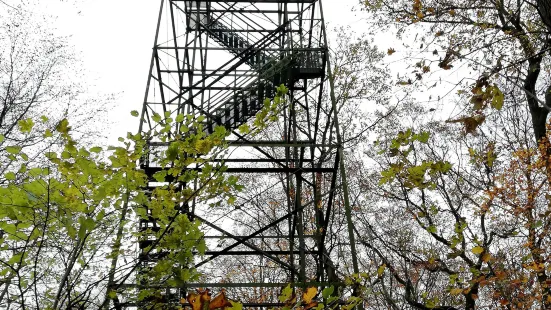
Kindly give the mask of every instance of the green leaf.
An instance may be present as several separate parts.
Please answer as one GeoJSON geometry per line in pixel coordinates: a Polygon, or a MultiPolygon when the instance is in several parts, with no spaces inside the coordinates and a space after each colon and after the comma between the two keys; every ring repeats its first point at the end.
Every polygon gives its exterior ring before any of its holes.
{"type": "Polygon", "coordinates": [[[205,244],[204,240],[200,240],[196,246],[197,250],[198,251],[200,255],[204,255],[207,249],[206,242],[205,244]]]}
{"type": "Polygon", "coordinates": [[[70,222],[66,224],[67,233],[70,238],[74,239],[76,236],[76,230],[74,226],[73,227],[72,222],[70,222]]]}
{"type": "Polygon", "coordinates": [[[96,153],[100,153],[102,150],[102,148],[100,147],[92,147],[90,150],[90,152],[96,153]]]}
{"type": "Polygon", "coordinates": [[[321,310],[325,309],[325,305],[322,303],[318,303],[318,305],[314,308],[312,309],[317,310],[321,310]]]}
{"type": "Polygon", "coordinates": [[[334,290],[334,286],[330,286],[332,287],[328,287],[324,289],[323,288],[322,295],[325,300],[326,299],[328,298],[333,294],[334,290]]]}
{"type": "Polygon", "coordinates": [[[46,129],[46,131],[45,131],[43,136],[44,138],[48,138],[53,136],[53,134],[50,129],[46,129]]]}
{"type": "Polygon", "coordinates": [[[34,177],[38,177],[42,175],[42,171],[43,172],[41,168],[33,168],[29,170],[29,175],[30,175],[34,177]]]}
{"type": "Polygon", "coordinates": [[[24,164],[21,164],[20,169],[19,168],[18,173],[25,173],[27,171],[27,167],[26,164],[22,163],[24,164]]]}
{"type": "Polygon", "coordinates": [[[23,256],[23,253],[20,253],[13,255],[8,262],[8,264],[14,264],[20,262],[23,256]]]}
{"type": "Polygon", "coordinates": [[[17,230],[16,226],[13,224],[8,224],[6,223],[2,225],[1,224],[0,228],[6,233],[10,235],[15,235],[15,234],[17,230]]]}
{"type": "Polygon", "coordinates": [[[233,205],[234,204],[236,200],[235,196],[230,196],[228,199],[227,203],[230,205],[233,205]]]}
{"type": "Polygon", "coordinates": [[[18,121],[19,130],[23,133],[29,133],[32,129],[34,125],[34,123],[31,118],[26,118],[28,119],[18,121]]]}
{"type": "Polygon", "coordinates": [[[130,113],[132,116],[137,117],[139,116],[139,112],[136,110],[132,110],[130,113]]]}
{"type": "Polygon", "coordinates": [[[243,306],[241,303],[231,300],[229,300],[232,305],[232,306],[225,309],[229,310],[242,310],[243,306]]]}
{"type": "Polygon", "coordinates": [[[377,272],[378,276],[382,276],[385,270],[386,266],[385,264],[381,265],[377,270],[377,272]]]}
{"type": "Polygon", "coordinates": [[[427,230],[429,233],[437,233],[437,228],[433,225],[432,225],[428,227],[427,230]]]}
{"type": "Polygon", "coordinates": [[[436,303],[433,299],[429,299],[428,301],[427,299],[425,306],[430,309],[434,308],[436,307],[436,303]]]}
{"type": "Polygon", "coordinates": [[[111,299],[113,299],[117,297],[117,295],[116,291],[112,290],[110,292],[109,290],[108,297],[111,299]]]}
{"type": "Polygon", "coordinates": [[[79,217],[78,221],[80,225],[78,235],[78,237],[83,240],[87,233],[93,230],[96,224],[93,218],[81,216],[82,217],[79,217]]]}
{"type": "Polygon", "coordinates": [[[248,124],[247,123],[243,123],[245,124],[240,125],[238,129],[241,134],[246,134],[250,133],[250,128],[248,124]]]}
{"type": "Polygon", "coordinates": [[[45,123],[49,120],[48,117],[47,117],[44,115],[43,114],[40,118],[41,122],[44,123],[45,123]]]}
{"type": "Polygon", "coordinates": [[[175,120],[177,123],[181,123],[183,122],[185,117],[184,118],[184,114],[181,113],[177,115],[175,120]]]}
{"type": "Polygon", "coordinates": [[[173,143],[167,148],[166,153],[166,158],[171,161],[177,160],[179,151],[178,146],[176,143],[173,143]]]}
{"type": "Polygon", "coordinates": [[[68,126],[69,124],[68,120],[66,118],[62,120],[56,125],[56,131],[60,132],[61,133],[67,134],[71,128],[68,126]]]}
{"type": "Polygon", "coordinates": [[[17,154],[21,151],[22,147],[18,146],[7,146],[6,149],[6,151],[10,154],[16,155],[17,154]]]}
{"type": "Polygon", "coordinates": [[[98,222],[102,220],[104,218],[105,214],[105,210],[101,210],[97,215],[96,217],[96,221],[98,222]]]}
{"type": "Polygon", "coordinates": [[[96,224],[96,223],[93,218],[89,217],[88,217],[84,220],[83,224],[85,228],[87,231],[91,231],[95,228],[96,224]]]}
{"type": "Polygon", "coordinates": [[[480,246],[477,246],[475,247],[471,250],[473,254],[474,253],[476,255],[478,255],[482,253],[483,251],[484,253],[484,248],[480,246]]]}
{"type": "Polygon", "coordinates": [[[15,173],[11,172],[9,172],[5,174],[5,176],[6,180],[11,181],[15,180],[16,178],[16,177],[15,173]]]}
{"type": "Polygon", "coordinates": [[[45,154],[46,158],[51,159],[56,159],[57,157],[57,153],[53,152],[46,152],[45,154]]]}
{"type": "Polygon", "coordinates": [[[504,102],[504,95],[499,88],[495,85],[494,85],[492,89],[493,98],[492,99],[491,105],[494,109],[499,110],[501,110],[503,106],[504,102]]]}
{"type": "Polygon", "coordinates": [[[427,143],[430,137],[430,133],[425,131],[420,133],[417,136],[417,140],[422,143],[427,143]]]}
{"type": "Polygon", "coordinates": [[[280,302],[284,302],[288,300],[291,296],[293,291],[290,284],[288,284],[282,291],[282,292],[278,298],[280,302]]]}
{"type": "Polygon", "coordinates": [[[85,238],[86,234],[86,230],[84,226],[82,224],[79,228],[78,234],[78,238],[82,240],[83,239],[85,238]]]}
{"type": "Polygon", "coordinates": [[[4,142],[5,140],[5,136],[1,134],[0,135],[0,143],[4,142]]]}
{"type": "Polygon", "coordinates": [[[166,170],[162,170],[157,172],[156,172],[153,176],[156,181],[159,182],[164,182],[165,180],[166,174],[167,176],[167,172],[166,170]]]}
{"type": "Polygon", "coordinates": [[[152,117],[151,117],[153,121],[157,123],[161,122],[161,115],[157,114],[159,113],[154,113],[152,117]]]}

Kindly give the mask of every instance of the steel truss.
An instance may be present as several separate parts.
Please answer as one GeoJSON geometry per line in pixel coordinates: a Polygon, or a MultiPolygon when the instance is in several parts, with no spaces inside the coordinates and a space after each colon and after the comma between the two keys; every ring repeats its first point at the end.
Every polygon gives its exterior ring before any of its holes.
{"type": "MultiPolygon", "coordinates": [[[[280,198],[273,219],[246,231],[237,229],[236,217],[243,221],[260,215],[245,213],[252,200],[243,198],[234,206],[226,206],[229,216],[219,221],[210,219],[208,206],[192,203],[186,208],[189,218],[201,220],[209,248],[204,256],[196,258],[194,267],[206,274],[201,281],[176,288],[142,281],[137,284],[138,289],[157,288],[162,290],[165,308],[186,296],[186,291],[196,287],[227,288],[229,297],[234,297],[232,288],[271,288],[293,283],[299,286],[323,286],[339,284],[325,246],[326,235],[337,194],[337,178],[339,163],[338,145],[334,139],[332,113],[323,108],[321,104],[327,77],[326,68],[328,55],[321,0],[202,1],[162,0],[140,127],[141,132],[153,130],[153,115],[160,114],[202,116],[204,131],[210,135],[218,125],[231,131],[228,155],[212,161],[223,161],[228,168],[225,172],[258,180],[260,194],[279,188],[280,198]],[[258,280],[245,282],[221,282],[220,275],[212,272],[220,258],[238,259],[244,257],[276,272],[279,281],[258,280]],[[239,126],[252,120],[262,108],[264,99],[274,97],[276,87],[285,84],[289,91],[275,130],[271,133],[254,136],[240,133],[239,126]],[[231,212],[242,212],[237,216],[231,217],[231,212]]],[[[249,307],[272,307],[278,305],[277,300],[254,298],[243,303],[249,307]]],[[[153,158],[144,158],[141,164],[149,176],[160,170],[153,158]]],[[[140,255],[143,268],[154,265],[155,256],[140,255]]],[[[167,143],[151,140],[148,147],[152,150],[166,148],[167,143]]],[[[155,226],[155,218],[140,221],[140,230],[155,226]]],[[[144,249],[153,241],[141,240],[139,248],[144,249]]],[[[149,309],[147,300],[138,307],[149,309]]],[[[150,189],[158,186],[151,177],[150,189]]],[[[180,132],[182,128],[174,127],[173,132],[180,132]]]]}

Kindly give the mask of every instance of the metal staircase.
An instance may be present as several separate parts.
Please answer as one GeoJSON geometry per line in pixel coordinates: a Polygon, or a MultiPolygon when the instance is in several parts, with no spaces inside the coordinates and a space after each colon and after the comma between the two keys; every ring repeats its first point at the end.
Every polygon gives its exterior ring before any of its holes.
{"type": "Polygon", "coordinates": [[[207,28],[207,33],[219,44],[226,47],[236,57],[241,57],[252,68],[259,73],[259,78],[236,92],[231,97],[212,113],[213,117],[208,118],[204,127],[207,134],[211,134],[216,125],[224,126],[228,130],[235,129],[259,112],[263,106],[264,99],[273,97],[275,93],[275,88],[282,84],[288,86],[296,79],[305,78],[318,78],[324,73],[322,67],[324,54],[320,53],[304,52],[295,51],[279,59],[266,53],[250,44],[248,40],[239,35],[219,21],[212,21],[207,28]],[[240,53],[239,50],[252,51],[252,56],[240,53]]]}

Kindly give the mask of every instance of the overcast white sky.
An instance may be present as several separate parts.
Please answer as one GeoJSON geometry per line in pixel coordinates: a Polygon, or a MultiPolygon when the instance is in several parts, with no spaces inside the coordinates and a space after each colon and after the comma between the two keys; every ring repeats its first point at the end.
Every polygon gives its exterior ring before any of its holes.
{"type": "MultiPolygon", "coordinates": [[[[149,67],[160,0],[86,0],[66,1],[38,0],[40,9],[58,17],[55,25],[61,33],[71,36],[71,42],[79,52],[92,89],[105,93],[119,93],[118,100],[108,116],[112,129],[111,137],[115,139],[129,131],[137,131],[137,119],[129,116],[130,110],[141,110],[149,67]]],[[[367,27],[351,11],[351,7],[356,4],[357,0],[323,0],[324,14],[330,26],[355,24],[359,27],[367,27]]],[[[22,0],[2,0],[7,3],[18,3],[22,0]]]]}

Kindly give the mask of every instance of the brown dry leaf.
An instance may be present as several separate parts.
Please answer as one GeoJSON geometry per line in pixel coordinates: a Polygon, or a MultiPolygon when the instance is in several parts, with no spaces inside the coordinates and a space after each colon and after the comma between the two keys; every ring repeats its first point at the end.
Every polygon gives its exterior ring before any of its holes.
{"type": "Polygon", "coordinates": [[[473,117],[467,116],[468,117],[463,117],[453,120],[448,120],[445,122],[450,123],[462,123],[464,126],[466,134],[473,134],[475,133],[478,126],[483,123],[485,119],[485,115],[478,115],[473,117]]]}
{"type": "Polygon", "coordinates": [[[223,288],[218,295],[212,299],[209,305],[209,310],[219,309],[220,308],[231,307],[232,305],[225,295],[225,291],[223,288]]]}
{"type": "Polygon", "coordinates": [[[318,304],[318,302],[314,301],[315,302],[311,302],[307,304],[304,306],[304,310],[306,310],[316,307],[318,304]]]}
{"type": "Polygon", "coordinates": [[[391,55],[396,52],[393,48],[389,48],[387,51],[387,54],[390,55],[391,55]]]}
{"type": "Polygon", "coordinates": [[[291,307],[295,305],[296,303],[297,297],[296,299],[296,295],[294,292],[290,297],[290,298],[285,301],[285,306],[287,307],[291,307]]]}
{"type": "MultiPolygon", "coordinates": [[[[440,61],[438,65],[439,67],[445,70],[449,70],[454,67],[451,64],[451,62],[455,59],[454,52],[450,50],[448,50],[443,60],[440,61]]],[[[438,34],[441,32],[438,32],[436,36],[444,34],[438,34]]]]}

